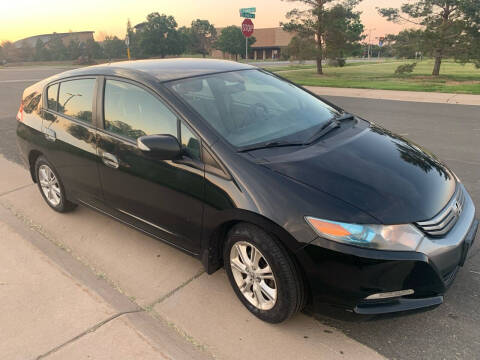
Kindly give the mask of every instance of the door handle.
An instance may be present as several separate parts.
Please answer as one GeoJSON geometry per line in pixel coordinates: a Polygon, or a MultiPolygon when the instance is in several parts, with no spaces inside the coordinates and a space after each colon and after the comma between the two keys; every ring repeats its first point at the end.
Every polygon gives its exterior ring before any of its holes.
{"type": "Polygon", "coordinates": [[[56,139],[56,132],[53,130],[52,129],[43,127],[42,130],[46,139],[51,141],[55,141],[56,139]]]}
{"type": "Polygon", "coordinates": [[[102,155],[102,160],[105,165],[110,167],[116,169],[119,167],[119,163],[117,157],[109,153],[105,152],[102,155]]]}

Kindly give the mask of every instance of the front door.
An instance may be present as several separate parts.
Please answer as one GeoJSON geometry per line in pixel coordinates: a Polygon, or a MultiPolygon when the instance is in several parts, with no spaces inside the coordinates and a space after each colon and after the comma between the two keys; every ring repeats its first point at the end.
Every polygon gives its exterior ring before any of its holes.
{"type": "Polygon", "coordinates": [[[104,82],[103,117],[103,129],[98,130],[98,155],[101,160],[100,175],[105,203],[121,219],[146,232],[195,254],[199,253],[202,222],[204,187],[204,167],[200,157],[200,140],[177,116],[161,99],[148,89],[139,84],[107,77],[104,82]],[[173,161],[156,159],[137,148],[136,139],[141,136],[154,134],[169,134],[177,137],[184,146],[184,155],[181,159],[173,161]]]}

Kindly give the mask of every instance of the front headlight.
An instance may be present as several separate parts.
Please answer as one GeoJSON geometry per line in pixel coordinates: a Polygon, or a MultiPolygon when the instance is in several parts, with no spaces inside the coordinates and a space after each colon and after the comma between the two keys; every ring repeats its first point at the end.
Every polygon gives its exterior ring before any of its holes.
{"type": "Polygon", "coordinates": [[[409,251],[416,250],[421,242],[424,236],[422,232],[412,225],[408,224],[394,225],[373,225],[353,224],[320,219],[312,217],[305,217],[307,222],[316,232],[320,236],[337,242],[380,250],[409,251]]]}

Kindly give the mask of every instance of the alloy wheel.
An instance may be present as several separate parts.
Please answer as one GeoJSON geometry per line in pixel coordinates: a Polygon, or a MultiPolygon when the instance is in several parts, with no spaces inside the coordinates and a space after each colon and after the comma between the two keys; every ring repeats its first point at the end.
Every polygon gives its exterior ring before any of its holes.
{"type": "Polygon", "coordinates": [[[275,277],[271,268],[263,254],[253,245],[245,241],[239,241],[234,244],[230,252],[230,264],[233,276],[236,284],[243,295],[252,305],[261,310],[269,310],[274,307],[277,299],[277,287],[275,277]]]}
{"type": "Polygon", "coordinates": [[[38,172],[38,179],[42,190],[47,200],[51,205],[55,207],[59,205],[61,201],[62,197],[59,182],[51,168],[44,164],[39,167],[38,172]]]}

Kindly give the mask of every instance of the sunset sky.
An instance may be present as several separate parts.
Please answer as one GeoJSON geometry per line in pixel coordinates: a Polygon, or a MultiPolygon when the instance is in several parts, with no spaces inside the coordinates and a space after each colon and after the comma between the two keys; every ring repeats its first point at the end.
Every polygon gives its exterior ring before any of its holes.
{"type": "MultiPolygon", "coordinates": [[[[132,25],[142,22],[148,13],[157,12],[174,16],[180,26],[189,25],[193,19],[199,18],[208,20],[218,27],[242,23],[237,10],[242,7],[256,7],[257,11],[254,23],[256,28],[279,26],[279,22],[285,20],[285,13],[296,6],[296,3],[278,0],[84,0],[76,1],[54,0],[0,0],[0,41],[5,40],[15,41],[26,37],[45,33],[93,30],[97,40],[103,40],[104,35],[115,35],[124,38],[127,19],[131,20],[132,25]]],[[[405,26],[389,23],[379,16],[375,7],[397,7],[405,0],[364,0],[357,9],[363,12],[362,19],[366,29],[372,29],[372,37],[382,36],[388,33],[396,33],[405,26]]]]}

